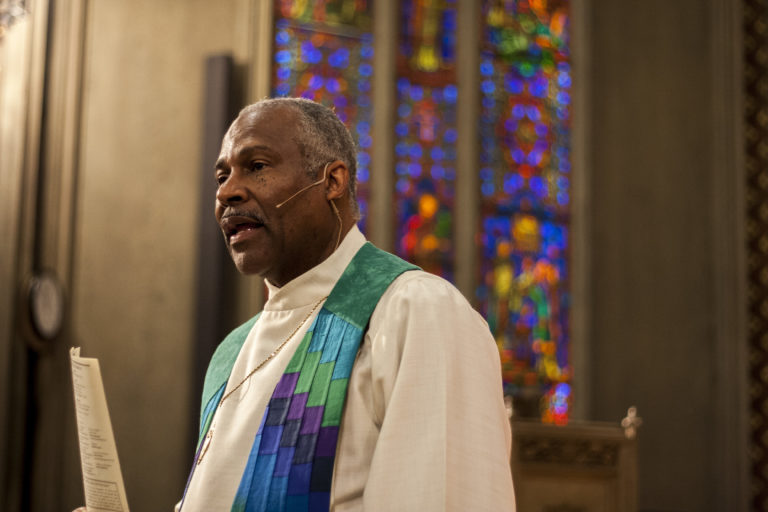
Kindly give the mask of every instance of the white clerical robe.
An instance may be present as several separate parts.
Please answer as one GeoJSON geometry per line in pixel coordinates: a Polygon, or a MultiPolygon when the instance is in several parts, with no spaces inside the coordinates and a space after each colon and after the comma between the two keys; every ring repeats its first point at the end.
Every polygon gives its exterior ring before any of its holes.
{"type": "MultiPolygon", "coordinates": [[[[422,271],[410,271],[399,276],[385,292],[374,311],[351,374],[337,448],[331,492],[331,511],[515,511],[510,463],[511,433],[502,396],[499,356],[486,322],[448,281],[422,271]]],[[[365,239],[355,226],[328,259],[280,288],[267,284],[269,295],[261,316],[251,330],[235,362],[225,394],[236,387],[259,363],[290,336],[285,347],[220,406],[213,420],[214,433],[208,451],[194,471],[181,510],[185,512],[229,511],[266,406],[293,354],[320,308],[313,310],[329,293],[365,239]]]]}

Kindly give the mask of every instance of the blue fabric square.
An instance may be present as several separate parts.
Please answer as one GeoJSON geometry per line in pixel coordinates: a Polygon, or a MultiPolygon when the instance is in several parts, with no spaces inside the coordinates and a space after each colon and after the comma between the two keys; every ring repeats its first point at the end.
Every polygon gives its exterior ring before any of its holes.
{"type": "Polygon", "coordinates": [[[325,343],[323,350],[323,354],[320,360],[321,363],[336,361],[337,355],[342,344],[342,341],[345,337],[345,333],[348,328],[355,328],[342,319],[334,316],[331,323],[331,328],[328,339],[325,343]]]}
{"type": "Polygon", "coordinates": [[[308,352],[316,352],[324,350],[324,347],[327,341],[331,327],[331,322],[333,318],[332,314],[323,309],[321,309],[316,318],[317,325],[313,333],[313,337],[308,348],[308,352]]]}
{"type": "Polygon", "coordinates": [[[344,333],[344,337],[331,379],[349,378],[352,368],[358,351],[359,345],[358,341],[362,335],[360,330],[350,324],[344,333]]]}
{"type": "Polygon", "coordinates": [[[283,427],[281,426],[265,426],[262,433],[261,445],[259,450],[259,454],[276,454],[278,450],[280,439],[282,435],[283,427]]]}
{"type": "Polygon", "coordinates": [[[273,477],[267,500],[266,510],[273,511],[283,510],[285,501],[288,482],[288,476],[287,475],[280,477],[273,477]]]}
{"type": "Polygon", "coordinates": [[[309,495],[309,510],[312,510],[313,512],[328,511],[330,504],[330,492],[311,492],[309,495]]]}
{"type": "Polygon", "coordinates": [[[294,457],[295,447],[280,447],[278,451],[276,463],[274,471],[274,476],[288,476],[294,457]]]}
{"type": "Polygon", "coordinates": [[[307,463],[308,464],[294,464],[289,472],[288,493],[290,495],[304,495],[309,493],[309,489],[311,474],[311,464],[307,463]]]}
{"type": "Polygon", "coordinates": [[[276,454],[260,454],[255,462],[255,468],[253,474],[253,481],[248,484],[243,480],[240,484],[240,488],[238,491],[238,496],[243,491],[247,491],[247,510],[258,510],[262,508],[266,500],[271,480],[271,477],[276,459],[276,454]]]}
{"type": "Polygon", "coordinates": [[[306,495],[291,495],[289,494],[286,499],[286,512],[307,512],[309,509],[309,496],[305,494],[306,495]]]}

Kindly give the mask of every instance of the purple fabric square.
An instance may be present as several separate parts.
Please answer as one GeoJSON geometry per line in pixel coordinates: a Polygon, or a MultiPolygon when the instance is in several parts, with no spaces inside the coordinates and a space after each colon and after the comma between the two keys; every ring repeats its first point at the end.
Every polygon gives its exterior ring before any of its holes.
{"type": "Polygon", "coordinates": [[[328,427],[324,427],[320,429],[317,443],[316,456],[321,457],[335,457],[338,436],[339,426],[330,426],[328,427]]]}
{"type": "Polygon", "coordinates": [[[316,406],[314,407],[307,407],[304,414],[300,434],[308,434],[319,432],[325,407],[323,406],[316,406]]]}
{"type": "Polygon", "coordinates": [[[308,392],[300,393],[293,396],[291,402],[289,409],[287,418],[288,420],[295,419],[301,419],[303,415],[306,405],[308,397],[308,392]]]}
{"type": "Polygon", "coordinates": [[[289,473],[288,490],[288,495],[303,495],[308,494],[309,490],[312,466],[309,462],[305,464],[292,465],[289,473]]]}
{"type": "Polygon", "coordinates": [[[284,373],[277,385],[272,396],[275,398],[286,398],[291,397],[296,386],[300,373],[296,372],[294,373],[284,373]]]}

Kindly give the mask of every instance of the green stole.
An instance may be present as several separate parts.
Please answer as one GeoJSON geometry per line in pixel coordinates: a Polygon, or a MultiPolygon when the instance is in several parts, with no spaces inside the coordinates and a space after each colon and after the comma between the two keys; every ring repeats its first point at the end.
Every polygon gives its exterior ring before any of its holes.
{"type": "MultiPolygon", "coordinates": [[[[383,293],[401,273],[418,268],[367,243],[360,249],[345,270],[298,347],[270,399],[257,434],[231,510],[236,511],[325,511],[329,509],[331,482],[339,430],[349,379],[354,361],[371,315],[383,293]]],[[[258,315],[233,331],[220,345],[211,360],[204,385],[197,457],[240,350],[257,319],[258,315]]]]}

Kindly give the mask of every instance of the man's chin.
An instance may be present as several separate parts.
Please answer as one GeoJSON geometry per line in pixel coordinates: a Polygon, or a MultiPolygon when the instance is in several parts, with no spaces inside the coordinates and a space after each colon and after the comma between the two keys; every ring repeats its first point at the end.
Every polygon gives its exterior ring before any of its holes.
{"type": "Polygon", "coordinates": [[[263,261],[255,261],[254,258],[249,258],[247,254],[229,250],[234,264],[239,273],[249,276],[257,275],[263,277],[267,268],[263,261]]]}
{"type": "Polygon", "coordinates": [[[243,275],[245,276],[249,276],[264,277],[264,275],[258,271],[256,270],[249,270],[251,269],[237,267],[238,272],[243,275]]]}
{"type": "Polygon", "coordinates": [[[235,264],[236,267],[239,273],[245,276],[252,276],[265,277],[265,272],[263,269],[249,265],[241,265],[235,264]]]}

